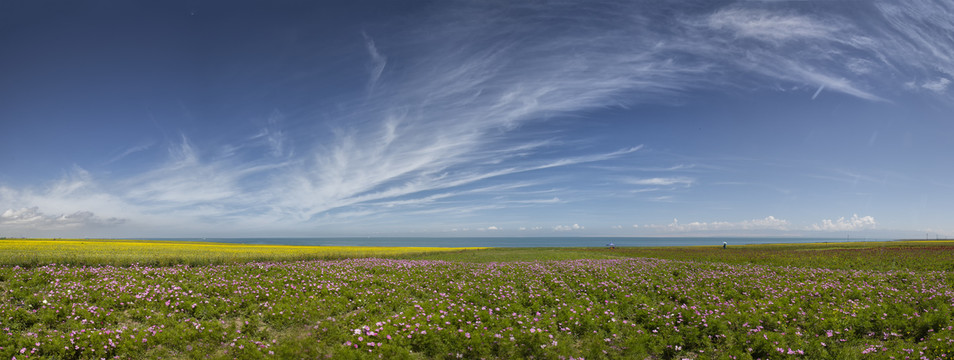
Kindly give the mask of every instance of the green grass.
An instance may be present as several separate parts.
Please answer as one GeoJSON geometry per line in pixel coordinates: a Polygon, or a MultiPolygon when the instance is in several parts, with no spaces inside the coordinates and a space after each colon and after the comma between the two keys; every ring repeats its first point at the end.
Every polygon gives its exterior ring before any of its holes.
{"type": "Polygon", "coordinates": [[[438,253],[401,255],[400,258],[473,262],[542,261],[588,259],[641,258],[651,258],[701,262],[736,264],[747,264],[817,268],[871,270],[954,270],[954,241],[890,241],[882,242],[733,245],[724,249],[720,246],[647,247],[587,248],[493,248],[451,251],[438,253]]]}
{"type": "Polygon", "coordinates": [[[201,242],[83,239],[26,239],[20,240],[0,239],[0,265],[39,266],[51,264],[128,266],[132,264],[149,265],[189,265],[193,266],[261,261],[285,261],[357,258],[369,257],[468,262],[555,261],[586,259],[607,259],[644,257],[687,261],[844,269],[887,270],[954,270],[954,241],[900,241],[878,242],[788,244],[733,245],[725,249],[720,246],[584,248],[456,248],[256,245],[201,242]]]}
{"type": "Polygon", "coordinates": [[[660,248],[530,248],[440,249],[425,253],[421,249],[252,246],[229,244],[82,240],[62,242],[0,242],[0,318],[0,358],[92,359],[97,358],[238,359],[276,358],[411,359],[481,358],[500,359],[855,359],[951,358],[954,354],[954,242],[891,242],[660,248]],[[329,260],[367,256],[379,258],[329,260]]]}
{"type": "Polygon", "coordinates": [[[645,257],[689,261],[696,261],[735,264],[748,264],[838,269],[897,271],[911,270],[926,271],[939,270],[954,271],[954,241],[891,241],[885,242],[829,243],[795,244],[769,244],[728,246],[725,250],[720,246],[667,247],[600,249],[587,249],[587,251],[599,254],[610,254],[631,257],[645,257]]]}

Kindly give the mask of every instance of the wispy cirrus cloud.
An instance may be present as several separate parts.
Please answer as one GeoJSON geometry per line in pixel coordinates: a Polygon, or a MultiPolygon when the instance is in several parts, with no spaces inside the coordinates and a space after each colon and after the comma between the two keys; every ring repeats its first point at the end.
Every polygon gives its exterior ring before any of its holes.
{"type": "Polygon", "coordinates": [[[371,92],[377,83],[382,74],[387,63],[387,58],[380,53],[375,45],[374,40],[369,37],[366,33],[362,33],[365,40],[365,46],[370,57],[369,82],[368,88],[371,92]]]}
{"type": "Polygon", "coordinates": [[[155,142],[145,142],[138,145],[133,146],[125,150],[121,153],[117,155],[106,161],[106,164],[111,164],[121,160],[133,154],[145,151],[155,146],[155,142]]]}
{"type": "Polygon", "coordinates": [[[921,74],[917,80],[925,82],[930,81],[932,73],[939,72],[949,77],[954,77],[954,45],[950,40],[950,35],[954,30],[954,22],[947,16],[942,16],[938,14],[951,14],[954,10],[954,4],[943,1],[919,0],[899,3],[890,1],[876,2],[879,13],[891,26],[886,29],[878,29],[878,39],[883,51],[879,51],[885,62],[897,68],[914,67],[921,74]]]}
{"type": "Polygon", "coordinates": [[[710,60],[714,67],[751,74],[759,74],[763,79],[781,81],[802,86],[809,96],[817,97],[818,88],[872,101],[889,101],[901,91],[924,88],[949,99],[951,94],[943,93],[944,81],[954,74],[954,46],[947,35],[954,30],[954,24],[946,18],[935,15],[952,12],[951,5],[942,1],[922,0],[902,3],[883,1],[854,5],[849,13],[840,8],[823,9],[798,6],[779,6],[767,3],[736,3],[707,14],[683,17],[692,41],[684,42],[685,51],[710,60]],[[871,22],[857,19],[876,19],[871,22]]]}
{"type": "Polygon", "coordinates": [[[268,118],[264,127],[257,133],[249,138],[252,143],[257,142],[262,142],[264,146],[268,149],[269,154],[274,157],[281,157],[286,155],[293,155],[289,149],[288,138],[281,124],[285,115],[281,112],[275,109],[268,118]]]}
{"type": "Polygon", "coordinates": [[[813,98],[824,88],[867,100],[882,101],[887,100],[869,90],[863,78],[853,77],[846,73],[835,70],[831,63],[834,59],[849,60],[855,57],[848,55],[862,51],[870,42],[865,34],[845,18],[826,13],[803,14],[790,10],[772,10],[761,8],[730,7],[705,16],[701,19],[687,23],[696,31],[716,30],[703,36],[710,42],[698,44],[703,46],[696,53],[730,68],[760,75],[766,78],[798,84],[814,89],[813,98]],[[772,45],[768,47],[737,42],[740,38],[772,45]],[[810,50],[804,51],[807,46],[810,50]]]}
{"type": "MultiPolygon", "coordinates": [[[[388,48],[401,48],[414,53],[415,58],[402,58],[401,53],[386,56],[402,68],[402,73],[372,73],[376,87],[361,106],[345,116],[361,120],[360,127],[345,126],[336,130],[333,141],[313,150],[292,173],[284,186],[292,196],[280,197],[281,208],[304,219],[332,209],[471,184],[480,181],[616,158],[638,150],[639,146],[623,150],[585,155],[555,156],[546,161],[540,150],[551,150],[544,141],[509,145],[512,130],[562,114],[631,102],[621,100],[624,96],[652,98],[673,94],[695,85],[685,74],[702,72],[702,67],[681,66],[657,57],[650,43],[633,44],[633,38],[625,31],[606,33],[596,26],[602,19],[567,17],[574,32],[546,23],[547,13],[527,19],[500,14],[496,8],[473,5],[455,11],[451,19],[444,14],[423,22],[424,26],[400,35],[378,34],[365,36],[372,60],[385,57],[373,44],[388,43],[388,48]],[[542,25],[560,32],[560,37],[544,38],[536,35],[542,25]],[[535,162],[524,159],[527,153],[535,153],[535,162]],[[418,53],[419,43],[429,44],[418,53]],[[618,52],[620,43],[628,50],[618,52]],[[571,51],[575,56],[560,56],[571,51]]],[[[641,27],[645,24],[628,22],[629,16],[616,15],[618,24],[641,27]]]]}
{"type": "Polygon", "coordinates": [[[668,186],[675,185],[690,186],[696,183],[694,179],[686,177],[656,177],[652,178],[634,178],[624,179],[622,182],[633,185],[656,186],[668,186]]]}
{"type": "Polygon", "coordinates": [[[903,174],[885,171],[879,173],[861,173],[854,170],[839,168],[837,169],[829,169],[825,172],[816,174],[806,174],[805,176],[812,178],[837,182],[856,186],[860,184],[875,184],[884,185],[892,181],[902,180],[910,178],[903,174]]]}
{"type": "Polygon", "coordinates": [[[717,11],[707,17],[708,26],[713,29],[728,31],[738,37],[749,38],[776,43],[787,41],[813,39],[827,39],[835,32],[840,30],[836,22],[825,21],[826,19],[790,13],[785,11],[771,11],[763,9],[731,8],[717,11]]]}
{"type": "Polygon", "coordinates": [[[169,147],[169,161],[146,172],[124,180],[117,184],[121,197],[130,203],[156,210],[171,211],[189,211],[200,208],[211,215],[216,214],[215,208],[220,208],[222,213],[227,213],[237,208],[247,208],[267,199],[267,194],[258,191],[266,183],[254,183],[248,178],[282,168],[285,163],[261,162],[244,162],[236,164],[226,158],[213,161],[202,158],[189,139],[183,136],[180,142],[169,147]]]}

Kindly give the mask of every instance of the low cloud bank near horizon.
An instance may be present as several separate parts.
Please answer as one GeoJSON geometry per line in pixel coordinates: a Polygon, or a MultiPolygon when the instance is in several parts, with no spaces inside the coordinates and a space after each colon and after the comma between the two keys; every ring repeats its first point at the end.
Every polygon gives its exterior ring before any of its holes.
{"type": "Polygon", "coordinates": [[[69,214],[47,214],[40,212],[38,207],[30,207],[32,208],[8,209],[0,215],[0,229],[8,228],[13,229],[30,230],[35,229],[39,230],[51,228],[55,229],[70,228],[95,227],[106,227],[119,225],[124,223],[128,220],[114,217],[104,218],[97,216],[93,213],[88,211],[79,211],[69,214]]]}
{"type": "Polygon", "coordinates": [[[877,223],[872,216],[861,216],[854,214],[849,218],[841,217],[836,220],[826,219],[822,220],[818,223],[802,226],[795,226],[790,221],[770,216],[764,218],[732,222],[723,221],[701,222],[696,221],[687,223],[681,222],[677,219],[673,219],[672,223],[665,225],[654,224],[638,225],[633,225],[634,228],[670,232],[712,232],[742,230],[767,230],[805,232],[837,232],[870,230],[877,229],[877,223]]]}
{"type": "Polygon", "coordinates": [[[870,216],[859,217],[857,214],[854,214],[848,219],[841,217],[836,220],[826,219],[819,224],[813,224],[811,229],[818,231],[853,231],[877,228],[877,224],[874,218],[870,216]]]}

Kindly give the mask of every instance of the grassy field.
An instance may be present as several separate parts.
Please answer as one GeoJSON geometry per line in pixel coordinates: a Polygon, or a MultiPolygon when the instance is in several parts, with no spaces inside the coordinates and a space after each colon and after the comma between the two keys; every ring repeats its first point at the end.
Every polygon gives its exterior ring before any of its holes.
{"type": "Polygon", "coordinates": [[[193,266],[261,261],[284,261],[378,257],[389,258],[438,252],[473,250],[480,248],[377,247],[349,246],[304,246],[256,245],[203,242],[125,240],[78,239],[2,239],[0,243],[0,265],[38,266],[50,264],[127,266],[132,264],[165,266],[170,265],[189,265],[193,266]]]}
{"type": "Polygon", "coordinates": [[[724,249],[720,246],[652,247],[594,248],[491,248],[475,250],[463,250],[426,254],[409,254],[401,257],[405,258],[477,262],[632,258],[652,258],[688,261],[804,267],[813,267],[833,269],[884,270],[939,270],[954,271],[954,241],[890,241],[886,242],[859,242],[792,244],[733,245],[724,249]]]}
{"type": "MultiPolygon", "coordinates": [[[[147,243],[152,250],[136,252],[127,242],[94,242],[107,253],[87,255],[70,266],[53,250],[35,259],[54,259],[57,265],[38,265],[42,260],[25,261],[1,248],[0,280],[0,358],[169,358],[173,359],[290,358],[376,358],[431,359],[455,358],[614,359],[905,359],[942,359],[954,356],[954,259],[951,242],[898,242],[662,248],[492,249],[386,252],[369,255],[393,258],[329,259],[363,254],[334,250],[327,260],[293,260],[295,251],[252,247],[235,256],[222,255],[233,244],[193,248],[195,259],[218,254],[223,257],[190,265],[159,265],[174,259],[193,259],[188,252],[165,256],[159,243],[147,243]],[[123,260],[90,267],[94,259],[108,258],[112,243],[123,260]]],[[[323,256],[319,248],[307,256],[323,256]]]]}

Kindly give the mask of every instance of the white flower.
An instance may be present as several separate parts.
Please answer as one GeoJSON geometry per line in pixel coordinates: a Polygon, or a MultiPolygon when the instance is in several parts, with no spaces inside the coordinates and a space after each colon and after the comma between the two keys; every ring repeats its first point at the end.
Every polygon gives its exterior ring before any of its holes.
{"type": "Polygon", "coordinates": [[[360,329],[354,329],[354,334],[357,335],[363,334],[362,333],[362,329],[358,328],[360,329]]]}

